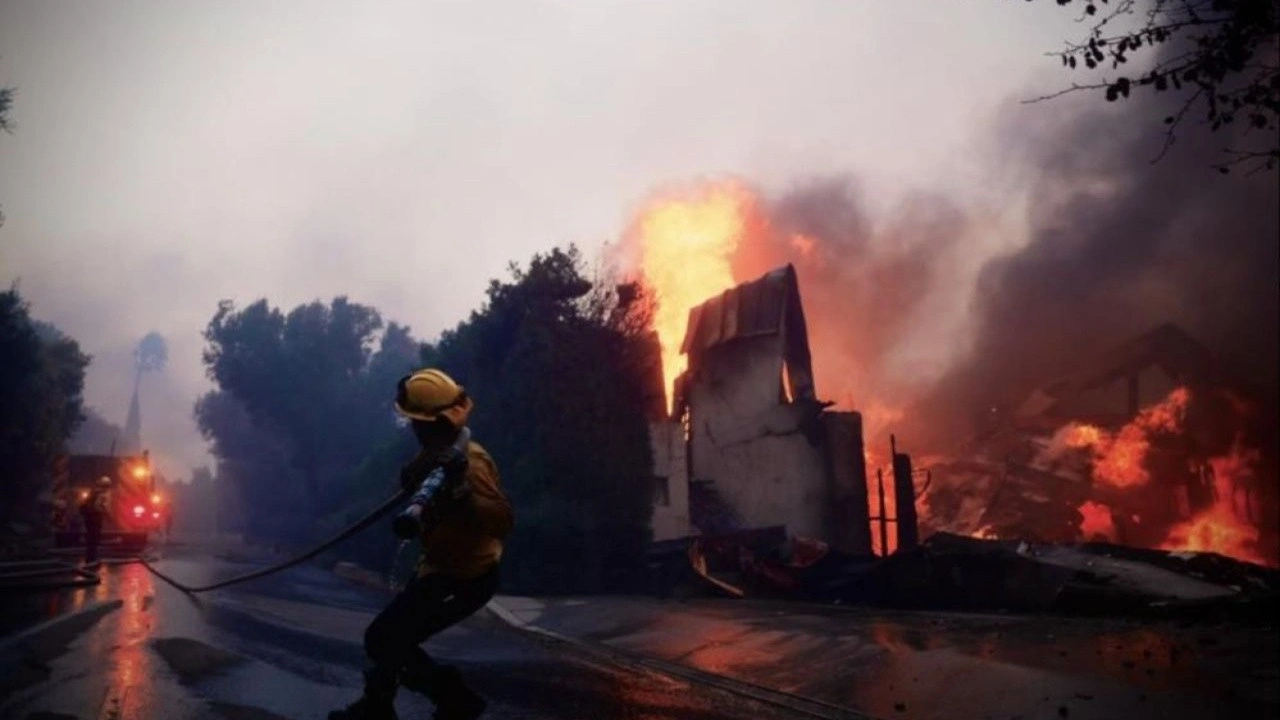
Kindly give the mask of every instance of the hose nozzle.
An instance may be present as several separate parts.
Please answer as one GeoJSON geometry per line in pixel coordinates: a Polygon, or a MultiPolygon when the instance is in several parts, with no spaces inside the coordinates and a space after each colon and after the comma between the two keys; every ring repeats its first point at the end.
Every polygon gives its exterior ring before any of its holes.
{"type": "MultiPolygon", "coordinates": [[[[393,531],[397,537],[404,539],[411,538],[421,533],[422,529],[424,511],[435,503],[448,479],[445,467],[437,464],[427,475],[419,487],[410,497],[408,506],[393,520],[393,531]]],[[[457,438],[451,447],[451,451],[456,455],[465,458],[470,438],[470,430],[464,426],[460,431],[457,438]]]]}

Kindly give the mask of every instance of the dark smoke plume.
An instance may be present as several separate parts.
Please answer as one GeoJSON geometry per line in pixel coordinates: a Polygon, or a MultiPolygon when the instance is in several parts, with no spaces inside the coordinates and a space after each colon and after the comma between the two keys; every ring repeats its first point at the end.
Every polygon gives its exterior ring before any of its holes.
{"type": "Polygon", "coordinates": [[[836,177],[809,181],[772,200],[765,209],[771,228],[751,235],[750,244],[734,255],[734,277],[752,278],[790,261],[796,266],[801,286],[819,395],[845,407],[869,410],[869,406],[899,405],[919,389],[919,381],[896,365],[894,352],[909,336],[933,290],[939,285],[947,260],[960,250],[961,237],[954,230],[967,224],[967,218],[954,204],[938,197],[917,197],[907,202],[889,222],[871,223],[854,180],[836,177]]]}
{"type": "Polygon", "coordinates": [[[946,423],[931,423],[935,440],[961,440],[956,430],[973,430],[982,414],[1018,403],[1032,387],[1066,376],[1090,357],[1165,322],[1176,322],[1252,385],[1271,408],[1276,397],[1280,292],[1280,200],[1277,174],[1221,175],[1211,169],[1229,138],[1191,127],[1159,162],[1152,163],[1163,139],[1150,122],[1169,110],[1165,98],[1136,100],[1121,114],[1088,114],[1024,137],[1018,160],[1036,171],[1030,214],[1031,239],[1023,249],[990,262],[981,273],[974,305],[976,334],[971,355],[947,376],[920,408],[922,415],[947,419],[946,423]]]}
{"type": "Polygon", "coordinates": [[[965,276],[957,270],[971,249],[974,220],[947,198],[920,196],[902,206],[888,222],[872,222],[853,181],[843,178],[810,181],[770,201],[764,214],[771,226],[733,256],[735,278],[749,279],[789,261],[797,265],[813,347],[819,395],[874,416],[875,406],[905,409],[895,428],[891,416],[869,420],[909,437],[915,451],[947,452],[998,419],[1034,388],[1068,376],[1094,356],[1164,323],[1176,323],[1216,354],[1223,365],[1251,385],[1265,408],[1274,409],[1277,392],[1280,218],[1277,173],[1220,175],[1213,167],[1233,136],[1188,124],[1165,157],[1154,163],[1165,137],[1159,120],[1174,110],[1177,97],[1135,97],[1120,107],[1065,101],[1028,106],[996,129],[1006,175],[1029,189],[1027,244],[981,266],[970,312],[971,335],[941,339],[932,350],[951,367],[946,373],[914,371],[901,357],[902,346],[941,310],[930,298],[963,296],[965,276]]]}

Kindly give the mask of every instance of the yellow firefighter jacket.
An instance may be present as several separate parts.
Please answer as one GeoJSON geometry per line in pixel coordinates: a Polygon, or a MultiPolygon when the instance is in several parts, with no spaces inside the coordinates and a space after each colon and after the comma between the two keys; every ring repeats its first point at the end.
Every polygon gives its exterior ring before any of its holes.
{"type": "Polygon", "coordinates": [[[492,457],[477,443],[471,442],[468,447],[468,467],[465,480],[471,487],[470,507],[449,512],[437,522],[425,526],[421,537],[422,549],[418,565],[418,575],[438,573],[469,579],[480,576],[495,566],[501,558],[504,541],[514,523],[512,508],[500,485],[500,475],[492,457]]]}

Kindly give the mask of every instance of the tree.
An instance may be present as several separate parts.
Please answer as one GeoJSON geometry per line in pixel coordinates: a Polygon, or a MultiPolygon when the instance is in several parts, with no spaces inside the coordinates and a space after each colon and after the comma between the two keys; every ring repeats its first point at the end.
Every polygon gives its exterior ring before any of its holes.
{"type": "Polygon", "coordinates": [[[13,92],[13,88],[0,88],[0,131],[8,132],[12,132],[12,126],[9,120],[9,113],[12,106],[13,92]]]}
{"type": "Polygon", "coordinates": [[[211,442],[211,453],[217,460],[217,480],[219,491],[217,506],[221,530],[239,532],[254,540],[273,540],[306,538],[308,528],[315,518],[307,512],[301,475],[292,461],[289,438],[280,428],[250,414],[243,403],[230,392],[219,390],[203,395],[195,404],[195,419],[204,437],[211,442]]]}
{"type": "MultiPolygon", "coordinates": [[[[9,120],[9,113],[12,106],[13,92],[13,88],[0,88],[0,131],[8,133],[12,133],[12,126],[9,120]]],[[[4,214],[0,211],[0,226],[4,225],[4,214]]]]}
{"type": "Polygon", "coordinates": [[[142,451],[141,426],[141,407],[139,394],[142,377],[146,373],[163,371],[168,358],[167,343],[158,332],[150,332],[141,339],[134,349],[135,371],[133,390],[121,444],[124,453],[137,453],[142,451]]]}
{"type": "Polygon", "coordinates": [[[162,335],[153,331],[144,336],[135,347],[134,353],[136,370],[139,375],[146,372],[159,372],[164,370],[168,357],[167,343],[162,335]]]}
{"type": "MultiPolygon", "coordinates": [[[[1073,85],[1040,100],[1078,91],[1099,91],[1109,102],[1127,99],[1133,91],[1141,89],[1178,96],[1179,106],[1163,118],[1167,128],[1162,155],[1172,146],[1185,117],[1192,111],[1200,112],[1212,131],[1247,126],[1248,146],[1227,148],[1225,160],[1217,166],[1222,173],[1239,164],[1272,171],[1280,164],[1280,57],[1280,6],[1273,0],[1151,0],[1146,4],[1131,0],[1082,0],[1084,18],[1093,18],[1087,37],[1067,43],[1066,49],[1055,53],[1066,68],[1088,72],[1108,66],[1117,76],[1073,85]],[[1155,55],[1142,71],[1138,57],[1145,53],[1155,55]]],[[[1074,0],[1055,0],[1059,6],[1071,5],[1074,0]]]]}
{"type": "Polygon", "coordinates": [[[583,592],[623,587],[641,571],[649,536],[651,460],[646,419],[655,393],[661,397],[661,385],[653,388],[641,362],[648,329],[636,289],[624,286],[622,292],[604,277],[593,282],[584,277],[580,255],[572,248],[535,256],[526,268],[512,266],[508,282],[491,281],[485,305],[423,352],[423,364],[443,367],[463,383],[478,403],[470,425],[497,461],[516,512],[516,527],[506,549],[508,586],[523,592],[583,592]]]}
{"type": "Polygon", "coordinates": [[[213,474],[208,467],[192,468],[190,481],[173,483],[169,488],[171,509],[174,519],[174,529],[176,533],[206,535],[217,531],[217,489],[213,474]]]}
{"type": "MultiPolygon", "coordinates": [[[[327,306],[315,302],[285,314],[261,300],[240,310],[224,302],[208,326],[205,364],[218,389],[200,399],[194,413],[218,460],[216,485],[221,498],[233,487],[242,509],[243,530],[256,539],[312,540],[346,527],[397,488],[398,469],[416,452],[416,440],[395,422],[391,406],[396,381],[420,364],[441,367],[455,376],[478,402],[470,423],[478,440],[495,456],[516,511],[516,529],[505,550],[507,587],[524,592],[580,592],[636,586],[649,542],[652,472],[647,419],[663,402],[660,376],[653,373],[657,356],[642,288],[584,277],[580,255],[572,248],[535,256],[525,268],[513,265],[508,281],[491,281],[484,305],[433,344],[419,347],[404,326],[389,323],[373,349],[382,322],[377,312],[338,298],[327,306]]],[[[387,567],[397,541],[385,526],[363,533],[337,548],[336,553],[373,568],[387,567]]]]}
{"type": "Polygon", "coordinates": [[[346,511],[353,502],[363,509],[369,504],[352,482],[365,457],[395,428],[391,404],[396,379],[410,371],[418,350],[406,327],[391,323],[382,333],[383,321],[377,310],[339,297],[327,305],[317,302],[296,307],[286,315],[261,300],[239,311],[229,302],[222,302],[204,333],[208,343],[203,356],[209,376],[220,388],[200,399],[195,409],[196,419],[219,460],[218,481],[234,485],[244,503],[248,531],[263,538],[302,540],[314,535],[318,519],[346,511]]]}
{"type": "Polygon", "coordinates": [[[0,374],[0,482],[5,502],[0,504],[0,522],[35,521],[39,497],[48,487],[53,460],[81,421],[82,397],[85,369],[90,361],[76,342],[50,325],[31,319],[28,307],[15,288],[0,294],[0,358],[4,359],[5,369],[0,374]]]}

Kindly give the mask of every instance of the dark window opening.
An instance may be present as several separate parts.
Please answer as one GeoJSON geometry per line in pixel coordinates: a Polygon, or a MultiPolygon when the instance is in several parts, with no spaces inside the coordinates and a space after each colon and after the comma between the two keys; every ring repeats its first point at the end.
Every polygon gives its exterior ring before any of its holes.
{"type": "Polygon", "coordinates": [[[654,476],[652,481],[653,489],[654,504],[658,506],[666,507],[670,506],[670,494],[669,479],[666,477],[654,476]]]}

